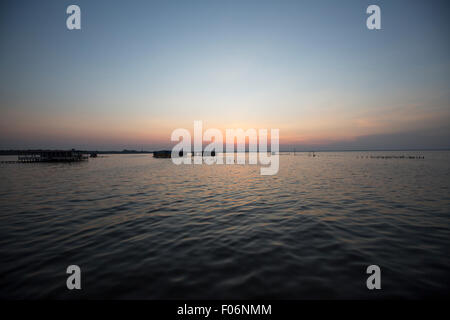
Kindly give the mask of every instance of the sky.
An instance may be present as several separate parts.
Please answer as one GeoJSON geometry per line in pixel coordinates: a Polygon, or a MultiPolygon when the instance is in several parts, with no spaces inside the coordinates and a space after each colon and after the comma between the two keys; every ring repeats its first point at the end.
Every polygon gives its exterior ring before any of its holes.
{"type": "Polygon", "coordinates": [[[97,150],[145,149],[154,150],[171,146],[170,137],[173,130],[183,127],[193,132],[193,120],[202,120],[204,128],[280,129],[280,149],[312,150],[429,149],[450,148],[450,38],[449,1],[354,0],[330,1],[239,0],[91,1],[71,0],[37,1],[7,0],[0,3],[0,149],[43,148],[71,148],[97,150]],[[81,30],[68,30],[66,9],[71,3],[81,7],[81,30]],[[371,3],[381,7],[381,30],[368,30],[366,9],[371,3]]]}

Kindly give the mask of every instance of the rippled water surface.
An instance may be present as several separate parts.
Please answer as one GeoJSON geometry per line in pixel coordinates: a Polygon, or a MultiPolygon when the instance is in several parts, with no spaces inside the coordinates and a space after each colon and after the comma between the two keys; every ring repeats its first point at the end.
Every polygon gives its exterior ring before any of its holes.
{"type": "Polygon", "coordinates": [[[280,172],[274,176],[261,176],[256,165],[175,165],[168,159],[155,159],[148,155],[109,155],[74,164],[0,164],[0,298],[7,298],[274,298],[296,299],[327,298],[407,298],[448,296],[450,279],[450,152],[355,152],[325,153],[280,155],[280,172]],[[82,272],[82,291],[66,290],[66,267],[72,264],[80,265],[82,272]],[[382,289],[375,292],[366,289],[366,267],[372,264],[380,265],[382,273],[382,289]],[[370,159],[371,155],[418,155],[423,155],[426,159],[370,159]]]}

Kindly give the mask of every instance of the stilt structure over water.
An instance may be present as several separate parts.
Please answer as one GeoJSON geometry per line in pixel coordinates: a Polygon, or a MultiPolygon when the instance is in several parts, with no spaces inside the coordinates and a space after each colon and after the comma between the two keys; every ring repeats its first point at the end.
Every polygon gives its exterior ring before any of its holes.
{"type": "Polygon", "coordinates": [[[22,163],[29,162],[75,162],[87,160],[88,156],[79,151],[73,150],[24,150],[18,152],[18,162],[24,162],[22,163]]]}
{"type": "MultiPolygon", "coordinates": [[[[153,153],[153,157],[158,158],[171,158],[172,156],[172,151],[167,150],[163,150],[161,151],[154,151],[153,153]]],[[[191,152],[185,154],[187,155],[196,156],[204,156],[204,151],[200,151],[202,152],[191,152]]],[[[215,157],[216,153],[214,149],[212,152],[211,150],[210,156],[215,157]]],[[[186,155],[181,151],[179,153],[179,157],[182,157],[186,155]]]]}
{"type": "Polygon", "coordinates": [[[171,151],[167,150],[164,150],[160,151],[154,151],[153,153],[153,157],[158,158],[171,158],[171,151]]]}

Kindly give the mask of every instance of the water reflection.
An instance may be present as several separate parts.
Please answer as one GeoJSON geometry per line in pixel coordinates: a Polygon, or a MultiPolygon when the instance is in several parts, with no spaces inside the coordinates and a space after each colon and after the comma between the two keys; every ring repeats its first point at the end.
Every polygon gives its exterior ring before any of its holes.
{"type": "Polygon", "coordinates": [[[388,153],[316,153],[314,158],[307,153],[280,155],[280,172],[274,176],[261,176],[258,165],[173,165],[169,159],[155,159],[148,155],[113,155],[76,164],[0,164],[1,183],[0,246],[1,254],[0,273],[1,298],[70,298],[75,296],[65,289],[65,268],[70,264],[79,264],[83,271],[83,290],[75,297],[116,298],[324,298],[419,297],[448,294],[449,240],[449,222],[450,152],[420,152],[426,159],[379,159],[366,156],[388,153]],[[383,290],[374,294],[365,288],[365,268],[371,264],[379,264],[383,273],[383,290]]]}

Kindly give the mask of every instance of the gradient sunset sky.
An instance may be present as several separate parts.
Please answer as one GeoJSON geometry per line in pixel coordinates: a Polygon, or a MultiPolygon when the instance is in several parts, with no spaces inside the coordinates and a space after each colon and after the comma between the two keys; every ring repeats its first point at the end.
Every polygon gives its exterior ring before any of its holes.
{"type": "Polygon", "coordinates": [[[281,149],[415,149],[450,148],[450,26],[448,1],[324,1],[263,1],[219,1],[215,0],[153,1],[11,1],[0,3],[0,149],[21,148],[71,148],[107,150],[142,149],[153,150],[170,146],[170,133],[177,128],[193,129],[193,120],[203,120],[205,128],[279,128],[281,149]],[[366,28],[366,9],[371,3],[381,6],[382,30],[372,31],[366,28]],[[81,7],[81,31],[69,31],[66,27],[66,7],[74,3],[81,7]]]}

